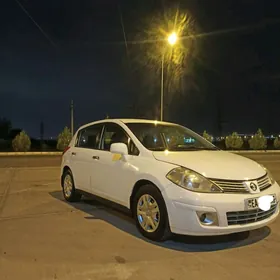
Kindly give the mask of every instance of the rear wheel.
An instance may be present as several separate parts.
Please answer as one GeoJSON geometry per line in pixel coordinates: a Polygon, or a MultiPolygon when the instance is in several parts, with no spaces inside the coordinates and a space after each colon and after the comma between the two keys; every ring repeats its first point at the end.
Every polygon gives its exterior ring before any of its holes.
{"type": "Polygon", "coordinates": [[[72,172],[69,169],[64,172],[63,177],[62,183],[63,193],[65,200],[69,202],[76,202],[80,201],[82,195],[76,191],[73,178],[72,172]]]}
{"type": "Polygon", "coordinates": [[[141,232],[143,236],[155,241],[163,241],[167,239],[171,236],[169,225],[168,216],[166,206],[163,198],[159,190],[155,186],[151,184],[152,185],[146,185],[140,188],[137,192],[134,198],[133,205],[133,212],[136,223],[137,229],[141,232]]]}

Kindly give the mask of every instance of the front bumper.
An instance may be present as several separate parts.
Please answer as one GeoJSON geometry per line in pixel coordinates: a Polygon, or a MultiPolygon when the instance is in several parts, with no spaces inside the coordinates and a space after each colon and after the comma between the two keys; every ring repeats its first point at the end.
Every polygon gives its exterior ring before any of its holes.
{"type": "Polygon", "coordinates": [[[248,231],[263,227],[273,222],[279,214],[280,188],[276,182],[274,185],[258,194],[232,194],[196,193],[188,191],[175,185],[167,187],[162,194],[163,194],[168,212],[170,228],[173,233],[188,235],[222,235],[245,231],[248,231]],[[266,218],[259,221],[241,224],[229,225],[227,215],[228,212],[235,212],[246,211],[244,200],[250,198],[255,198],[269,194],[275,194],[277,199],[277,204],[274,211],[266,218]],[[205,225],[200,222],[197,213],[198,212],[213,212],[217,214],[218,220],[218,225],[205,225]]]}

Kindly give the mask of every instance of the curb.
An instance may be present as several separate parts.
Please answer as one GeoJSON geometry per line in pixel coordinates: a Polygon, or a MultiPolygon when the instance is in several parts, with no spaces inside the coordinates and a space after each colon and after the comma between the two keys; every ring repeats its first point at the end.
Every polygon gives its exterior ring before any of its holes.
{"type": "Polygon", "coordinates": [[[253,153],[268,154],[280,154],[280,150],[256,150],[258,151],[250,150],[235,150],[229,151],[231,150],[224,150],[226,151],[236,153],[253,153]]]}
{"type": "Polygon", "coordinates": [[[62,154],[62,152],[0,152],[0,157],[3,156],[1,157],[10,156],[61,156],[62,154]]]}

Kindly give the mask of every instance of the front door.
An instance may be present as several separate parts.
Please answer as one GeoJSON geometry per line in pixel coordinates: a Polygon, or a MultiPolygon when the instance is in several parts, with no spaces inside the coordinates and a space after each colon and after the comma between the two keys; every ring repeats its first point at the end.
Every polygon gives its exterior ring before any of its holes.
{"type": "Polygon", "coordinates": [[[135,174],[137,171],[133,163],[137,158],[139,153],[137,148],[124,130],[118,125],[114,123],[105,123],[104,132],[101,141],[100,150],[95,154],[98,158],[93,162],[91,183],[93,188],[103,197],[128,207],[129,198],[134,184],[135,174]],[[124,143],[128,145],[129,155],[122,157],[119,155],[114,154],[110,152],[110,146],[114,143],[124,143]]]}

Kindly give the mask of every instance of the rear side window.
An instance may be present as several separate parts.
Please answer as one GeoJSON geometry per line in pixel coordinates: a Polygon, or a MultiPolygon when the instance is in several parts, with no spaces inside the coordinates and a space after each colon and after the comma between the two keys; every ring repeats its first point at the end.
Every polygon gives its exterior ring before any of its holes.
{"type": "Polygon", "coordinates": [[[76,147],[92,149],[99,149],[100,142],[103,125],[102,124],[98,124],[96,125],[90,126],[83,129],[79,131],[76,144],[76,147]]]}

